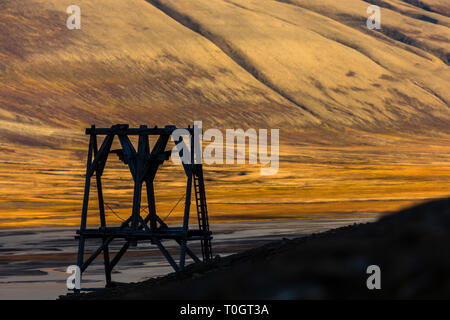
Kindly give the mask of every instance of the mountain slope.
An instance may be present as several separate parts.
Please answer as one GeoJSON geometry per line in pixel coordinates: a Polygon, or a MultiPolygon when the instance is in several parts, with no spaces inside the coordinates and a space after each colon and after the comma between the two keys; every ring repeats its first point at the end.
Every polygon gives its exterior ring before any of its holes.
{"type": "MultiPolygon", "coordinates": [[[[260,177],[259,166],[207,166],[209,203],[213,219],[243,219],[292,218],[335,215],[380,214],[427,198],[447,195],[449,188],[450,134],[449,89],[449,6],[445,0],[412,1],[378,0],[374,2],[382,7],[382,31],[370,31],[365,27],[369,2],[358,0],[244,0],[120,0],[76,1],[81,8],[82,30],[67,30],[66,25],[68,0],[1,0],[0,5],[0,200],[0,226],[21,226],[51,224],[77,224],[79,216],[87,142],[84,129],[94,123],[99,127],[118,123],[186,126],[196,120],[202,120],[205,128],[280,128],[280,170],[276,176],[260,177]]],[[[131,190],[125,168],[114,162],[105,174],[106,198],[121,215],[128,214],[131,190]]],[[[163,213],[168,212],[182,193],[182,174],[173,175],[164,169],[157,181],[165,184],[158,195],[163,213]]],[[[177,219],[181,213],[175,211],[171,218],[177,219]]]]}
{"type": "MultiPolygon", "coordinates": [[[[450,79],[447,65],[439,59],[422,51],[415,53],[353,28],[302,7],[271,0],[236,1],[232,0],[216,1],[195,1],[153,0],[152,3],[180,22],[208,38],[261,81],[327,123],[365,128],[381,128],[394,127],[398,129],[406,125],[435,126],[439,124],[445,127],[449,119],[448,92],[445,85],[450,79]]],[[[326,1],[319,3],[329,9],[351,8],[365,16],[366,2],[351,0],[334,6],[326,1]]],[[[439,35],[444,38],[450,34],[448,26],[433,26],[424,28],[427,32],[423,37],[427,39],[439,35]]],[[[301,5],[309,6],[318,5],[317,1],[304,3],[298,0],[301,5]]],[[[384,10],[382,16],[388,20],[395,20],[384,10]]],[[[362,29],[366,22],[359,21],[362,29]]],[[[406,21],[401,24],[407,26],[410,21],[406,21]]],[[[438,49],[447,50],[447,45],[438,49]]],[[[345,11],[337,15],[350,14],[345,11]]]]}
{"type": "Polygon", "coordinates": [[[263,124],[276,123],[304,124],[319,122],[257,81],[208,41],[170,19],[166,15],[144,1],[104,1],[93,3],[85,0],[78,3],[82,9],[82,30],[68,30],[65,25],[65,5],[59,1],[32,1],[24,8],[12,0],[2,4],[6,8],[0,11],[2,47],[0,64],[1,68],[0,94],[2,130],[16,131],[33,125],[38,133],[43,127],[60,128],[81,128],[91,123],[99,125],[120,122],[127,122],[137,125],[143,122],[163,125],[170,122],[186,125],[196,119],[204,119],[219,124],[224,120],[242,124],[242,109],[247,109],[246,122],[263,124]]]}

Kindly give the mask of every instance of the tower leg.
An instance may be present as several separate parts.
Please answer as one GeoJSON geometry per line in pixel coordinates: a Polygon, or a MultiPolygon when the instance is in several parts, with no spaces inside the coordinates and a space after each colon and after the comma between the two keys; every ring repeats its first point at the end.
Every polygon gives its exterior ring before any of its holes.
{"type": "MultiPolygon", "coordinates": [[[[85,181],[85,186],[82,211],[80,227],[79,233],[80,232],[78,252],[77,261],[77,265],[81,270],[83,263],[85,240],[83,233],[86,229],[87,215],[88,206],[90,189],[90,185],[91,175],[90,175],[92,159],[94,144],[96,138],[94,134],[91,134],[90,137],[89,147],[87,159],[87,165],[85,181]]],[[[95,126],[92,126],[92,129],[95,129],[95,126]]]]}
{"type": "Polygon", "coordinates": [[[148,214],[148,219],[144,219],[147,221],[150,220],[150,229],[153,233],[155,231],[157,226],[156,221],[157,223],[155,202],[154,189],[153,182],[150,179],[146,180],[146,187],[147,195],[148,209],[149,213],[148,214]]]}
{"type": "MultiPolygon", "coordinates": [[[[192,184],[192,169],[193,165],[190,165],[189,168],[187,175],[188,175],[187,180],[186,195],[185,204],[185,208],[183,220],[183,232],[185,237],[187,237],[187,235],[189,227],[189,220],[191,200],[192,184]]],[[[186,240],[181,240],[180,249],[180,269],[184,269],[186,250],[186,240]]]]}
{"type": "Polygon", "coordinates": [[[137,230],[139,221],[140,211],[141,198],[142,188],[142,183],[139,179],[138,175],[137,175],[134,188],[133,207],[132,211],[132,215],[131,226],[133,230],[137,230]]]}
{"type": "Polygon", "coordinates": [[[130,241],[129,242],[128,239],[119,251],[112,260],[109,265],[109,269],[108,271],[110,275],[112,271],[112,270],[117,263],[118,263],[121,258],[126,252],[128,249],[130,245],[130,241]]]}
{"type": "MultiPolygon", "coordinates": [[[[99,211],[101,228],[104,229],[106,228],[106,220],[104,207],[104,203],[102,187],[101,176],[101,171],[97,167],[96,174],[96,180],[98,199],[99,211]]],[[[104,263],[106,286],[109,286],[111,283],[111,274],[109,266],[110,262],[109,251],[109,247],[106,242],[106,238],[104,236],[102,239],[104,247],[103,251],[104,263]]],[[[98,151],[97,139],[95,136],[93,149],[94,153],[94,157],[96,156],[98,151]]]]}
{"type": "Polygon", "coordinates": [[[156,243],[156,244],[167,260],[176,272],[180,270],[181,267],[178,267],[178,266],[175,261],[167,250],[162,244],[160,240],[156,238],[152,238],[153,242],[156,243]]]}

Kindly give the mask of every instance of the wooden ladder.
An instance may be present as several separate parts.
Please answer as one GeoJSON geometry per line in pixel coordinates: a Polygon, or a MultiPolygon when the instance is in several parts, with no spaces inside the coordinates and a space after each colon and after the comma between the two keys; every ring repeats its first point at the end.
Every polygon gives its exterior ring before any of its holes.
{"type": "Polygon", "coordinates": [[[204,232],[204,238],[201,242],[201,247],[202,251],[203,261],[212,260],[212,255],[211,238],[209,232],[209,225],[207,208],[204,182],[202,166],[201,164],[196,164],[193,174],[194,182],[195,195],[196,199],[196,204],[198,219],[199,229],[204,232]]]}

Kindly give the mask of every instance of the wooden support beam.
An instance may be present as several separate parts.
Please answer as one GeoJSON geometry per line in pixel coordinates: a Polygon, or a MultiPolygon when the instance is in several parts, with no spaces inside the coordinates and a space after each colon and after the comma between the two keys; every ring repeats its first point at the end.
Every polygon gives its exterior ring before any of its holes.
{"type": "MultiPolygon", "coordinates": [[[[100,176],[103,172],[104,167],[106,163],[107,157],[109,153],[113,140],[114,136],[108,135],[104,140],[101,146],[99,151],[97,152],[93,162],[92,163],[90,167],[89,176],[92,176],[94,172],[98,169],[99,169],[100,176]]],[[[96,137],[94,134],[95,140],[96,142],[96,137]]]]}
{"type": "Polygon", "coordinates": [[[134,180],[136,180],[136,152],[131,142],[128,137],[123,135],[119,135],[119,140],[121,144],[124,156],[124,160],[126,164],[128,164],[129,167],[134,180]]]}
{"type": "Polygon", "coordinates": [[[139,216],[139,220],[141,224],[142,227],[149,233],[151,233],[151,231],[147,224],[141,216],[139,216]]]}
{"type": "Polygon", "coordinates": [[[156,238],[153,238],[152,241],[156,244],[167,260],[176,272],[178,272],[180,268],[178,266],[175,261],[167,250],[162,244],[160,240],[156,238]]]}
{"type": "MultiPolygon", "coordinates": [[[[200,263],[201,261],[190,248],[186,245],[185,248],[187,254],[193,259],[195,263],[200,263]]],[[[182,244],[180,240],[176,240],[177,243],[181,246],[182,244]]]]}
{"type": "Polygon", "coordinates": [[[89,265],[103,250],[113,239],[113,237],[109,237],[106,241],[104,241],[100,247],[80,266],[80,271],[83,272],[89,265]]]}
{"type": "MultiPolygon", "coordinates": [[[[81,216],[80,231],[84,231],[86,228],[87,213],[88,207],[90,188],[90,180],[91,176],[90,174],[94,143],[95,135],[91,133],[90,137],[86,168],[85,185],[82,212],[81,216]]],[[[81,268],[83,263],[84,255],[84,248],[85,240],[82,234],[79,239],[79,244],[77,260],[77,265],[81,268]]],[[[90,129],[95,129],[94,124],[90,129]]]]}
{"type": "MultiPolygon", "coordinates": [[[[106,219],[105,215],[103,194],[102,187],[101,176],[106,163],[106,161],[110,147],[111,147],[112,139],[110,139],[111,143],[108,142],[107,148],[106,150],[106,154],[103,160],[99,164],[96,169],[96,181],[98,196],[98,200],[100,220],[100,224],[102,229],[106,228],[106,219]]],[[[105,278],[107,286],[111,284],[111,274],[109,270],[109,265],[110,261],[108,244],[106,244],[107,239],[104,236],[102,239],[104,247],[103,252],[104,260],[105,278]]],[[[97,137],[95,137],[93,150],[94,152],[94,158],[97,154],[98,150],[97,137]]]]}
{"type": "Polygon", "coordinates": [[[156,231],[157,225],[157,216],[156,212],[155,199],[153,181],[147,180],[146,181],[147,200],[148,204],[148,212],[149,210],[147,217],[143,220],[147,223],[149,220],[150,222],[150,228],[153,232],[156,231]]]}
{"type": "Polygon", "coordinates": [[[184,151],[185,150],[187,149],[185,142],[184,142],[181,137],[178,141],[175,141],[175,144],[177,148],[182,165],[186,175],[188,176],[190,175],[192,171],[192,167],[191,164],[187,163],[186,163],[181,159],[183,159],[184,151]]]}
{"type": "MultiPolygon", "coordinates": [[[[177,129],[176,126],[169,125],[162,128],[148,128],[144,129],[138,128],[128,128],[128,125],[116,125],[109,128],[90,128],[86,129],[86,134],[91,135],[89,134],[106,135],[112,134],[123,135],[139,135],[143,134],[148,135],[170,135],[177,129]]],[[[193,128],[182,128],[192,133],[193,133],[193,128]]]]}
{"type": "Polygon", "coordinates": [[[131,242],[127,241],[125,243],[119,251],[115,256],[110,263],[109,268],[109,269],[110,274],[117,263],[118,263],[121,258],[126,252],[128,249],[130,245],[130,243],[131,242]]]}
{"type": "Polygon", "coordinates": [[[151,152],[147,157],[146,162],[145,160],[144,174],[143,178],[152,182],[153,182],[154,178],[159,167],[167,157],[165,150],[170,137],[170,135],[161,135],[158,139],[153,148],[151,152]]]}

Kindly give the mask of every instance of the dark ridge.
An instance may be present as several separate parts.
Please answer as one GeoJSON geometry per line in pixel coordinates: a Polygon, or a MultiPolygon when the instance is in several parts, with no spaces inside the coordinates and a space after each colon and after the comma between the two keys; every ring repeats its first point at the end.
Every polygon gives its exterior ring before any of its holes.
{"type": "Polygon", "coordinates": [[[403,43],[423,50],[432,54],[448,65],[450,65],[450,53],[446,52],[442,49],[431,48],[423,43],[412,38],[404,34],[396,29],[390,27],[382,26],[382,28],[377,31],[385,35],[390,38],[403,43]]]}
{"type": "MultiPolygon", "coordinates": [[[[424,54],[410,47],[413,47],[425,51],[432,54],[444,62],[445,64],[450,65],[449,55],[450,53],[445,52],[441,49],[436,49],[430,48],[422,43],[411,38],[394,29],[383,26],[381,30],[376,30],[378,33],[368,30],[365,26],[366,18],[362,16],[355,16],[344,13],[334,15],[330,15],[322,12],[313,10],[313,11],[328,17],[372,36],[375,36],[386,41],[388,39],[397,41],[407,45],[400,48],[402,48],[422,57],[427,58],[424,54]],[[376,35],[384,35],[388,38],[378,36],[376,35]]],[[[372,1],[366,0],[362,0],[366,2],[375,4],[394,10],[394,8],[389,4],[381,0],[376,0],[372,1]]],[[[276,0],[276,1],[299,7],[304,9],[311,10],[302,6],[301,5],[290,0],[276,0]]],[[[427,19],[431,22],[436,19],[423,15],[418,15],[421,17],[413,17],[424,21],[427,19]]],[[[408,15],[402,12],[400,12],[403,14],[408,15]]]]}
{"type": "Polygon", "coordinates": [[[248,57],[241,51],[235,48],[225,39],[217,35],[212,33],[204,28],[198,23],[188,16],[181,13],[162,3],[158,0],[145,0],[182,25],[199,34],[213,43],[234,61],[260,82],[287,100],[318,119],[321,119],[315,112],[303,105],[279,88],[254,66],[248,57]]]}
{"type": "MultiPolygon", "coordinates": [[[[413,83],[429,93],[436,97],[438,99],[445,104],[450,107],[450,101],[447,101],[446,99],[439,95],[431,89],[420,85],[419,83],[415,82],[413,83]]],[[[450,58],[449,54],[447,57],[448,60],[450,58]]]]}
{"type": "Polygon", "coordinates": [[[426,11],[433,12],[434,12],[430,7],[419,0],[401,0],[404,2],[412,5],[422,9],[426,11]]]}
{"type": "Polygon", "coordinates": [[[411,17],[427,22],[433,23],[434,24],[438,24],[439,22],[439,20],[433,18],[425,15],[421,15],[420,14],[416,15],[411,15],[411,17]]]}
{"type": "MultiPolygon", "coordinates": [[[[405,45],[398,47],[409,51],[424,58],[428,58],[420,50],[424,51],[433,55],[448,65],[450,65],[449,57],[450,53],[445,52],[444,49],[439,49],[431,48],[421,42],[409,37],[396,29],[382,25],[381,30],[370,30],[365,27],[365,18],[361,16],[354,16],[342,13],[334,17],[330,16],[330,18],[334,19],[346,25],[359,30],[369,35],[386,41],[391,40],[393,45],[396,41],[405,45]]],[[[361,50],[348,44],[344,44],[361,52],[361,50]]]]}
{"type": "Polygon", "coordinates": [[[408,12],[403,10],[399,10],[399,9],[382,0],[362,0],[365,2],[376,5],[380,7],[386,8],[393,11],[397,12],[409,17],[427,22],[433,23],[434,24],[438,24],[438,20],[423,14],[416,14],[408,12]]]}
{"type": "Polygon", "coordinates": [[[385,35],[395,40],[409,45],[418,46],[417,44],[419,44],[414,39],[407,36],[401,32],[393,28],[382,26],[382,29],[378,31],[381,32],[385,35]]]}
{"type": "Polygon", "coordinates": [[[386,2],[381,0],[363,0],[363,1],[373,5],[376,5],[380,7],[386,8],[391,10],[395,10],[395,8],[393,6],[386,2]]]}

